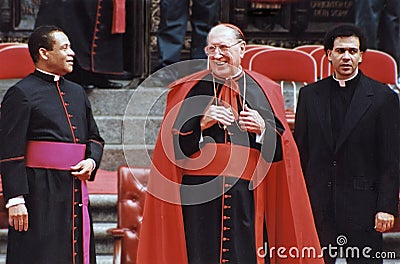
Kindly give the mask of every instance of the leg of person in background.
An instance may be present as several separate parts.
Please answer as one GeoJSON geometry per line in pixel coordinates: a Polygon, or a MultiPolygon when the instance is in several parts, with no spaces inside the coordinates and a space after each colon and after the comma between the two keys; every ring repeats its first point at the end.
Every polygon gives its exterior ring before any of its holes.
{"type": "Polygon", "coordinates": [[[95,88],[123,88],[122,83],[112,82],[108,79],[112,74],[116,76],[124,74],[122,42],[122,34],[112,34],[113,4],[113,0],[105,0],[101,1],[95,0],[75,1],[53,0],[41,1],[35,24],[35,28],[43,25],[55,25],[63,29],[69,37],[73,49],[75,53],[74,68],[73,72],[65,77],[81,85],[87,90],[95,88]]]}
{"type": "Polygon", "coordinates": [[[378,49],[378,33],[379,23],[382,11],[384,7],[384,0],[355,0],[355,24],[361,28],[364,32],[364,33],[368,35],[368,48],[374,49],[378,49]]]}
{"type": "Polygon", "coordinates": [[[383,11],[381,17],[378,35],[379,40],[378,49],[379,49],[388,53],[395,58],[398,66],[400,62],[400,0],[387,0],[383,11]]]}
{"type": "Polygon", "coordinates": [[[157,70],[167,65],[180,61],[181,57],[181,50],[183,46],[184,38],[186,33],[189,10],[189,0],[161,0],[160,5],[160,21],[159,28],[157,33],[158,55],[159,60],[157,70]]]}
{"type": "Polygon", "coordinates": [[[65,74],[65,78],[76,83],[80,84],[86,91],[90,91],[94,89],[95,87],[95,85],[91,84],[89,78],[85,78],[86,75],[84,70],[80,67],[78,62],[77,61],[75,57],[74,59],[74,68],[72,72],[66,75],[65,74]]]}
{"type": "Polygon", "coordinates": [[[70,73],[65,76],[66,79],[70,80],[79,84],[87,91],[91,91],[95,88],[104,88],[117,89],[123,87],[122,83],[109,81],[106,75],[85,70],[79,64],[75,58],[74,61],[74,70],[70,73]]]}
{"type": "Polygon", "coordinates": [[[192,13],[191,18],[192,33],[191,38],[191,59],[205,59],[206,55],[204,51],[204,47],[206,46],[207,35],[210,29],[219,22],[220,12],[220,0],[193,0],[193,4],[191,9],[192,13]]]}

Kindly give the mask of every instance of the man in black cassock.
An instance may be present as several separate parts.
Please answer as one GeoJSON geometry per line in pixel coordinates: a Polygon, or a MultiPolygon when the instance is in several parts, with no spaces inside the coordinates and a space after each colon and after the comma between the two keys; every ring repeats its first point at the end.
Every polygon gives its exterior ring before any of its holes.
{"type": "Polygon", "coordinates": [[[96,262],[93,235],[92,223],[90,215],[86,180],[93,180],[101,159],[104,142],[100,135],[92,113],[90,104],[82,87],[61,77],[72,71],[74,54],[67,36],[58,27],[44,26],[36,29],[29,38],[29,50],[36,67],[34,72],[10,88],[4,97],[2,104],[0,124],[0,150],[1,172],[4,196],[9,214],[9,225],[7,255],[7,263],[54,263],[63,264],[96,262]]]}

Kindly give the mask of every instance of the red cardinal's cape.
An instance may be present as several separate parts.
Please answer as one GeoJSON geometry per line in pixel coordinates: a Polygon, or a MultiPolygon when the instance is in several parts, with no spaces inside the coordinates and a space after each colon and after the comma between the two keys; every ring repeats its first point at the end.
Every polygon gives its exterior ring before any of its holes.
{"type": "MultiPolygon", "coordinates": [[[[283,160],[273,163],[267,175],[255,190],[255,223],[256,249],[263,248],[263,224],[267,222],[268,244],[271,255],[271,263],[286,263],[290,264],[299,263],[316,264],[323,263],[323,259],[319,255],[321,251],[319,241],[315,227],[311,208],[300,164],[298,151],[289,127],[286,121],[283,99],[279,85],[262,75],[249,71],[245,72],[254,79],[262,89],[269,101],[274,113],[284,126],[285,131],[281,136],[283,155],[283,160]]],[[[202,71],[179,80],[171,84],[164,116],[153,155],[151,173],[145,203],[143,222],[140,232],[137,263],[142,264],[152,263],[169,264],[187,264],[186,246],[182,211],[179,202],[179,184],[182,178],[182,170],[174,160],[173,150],[172,128],[181,104],[193,86],[210,71],[202,71]]],[[[258,263],[264,263],[264,259],[258,256],[258,263]]]]}

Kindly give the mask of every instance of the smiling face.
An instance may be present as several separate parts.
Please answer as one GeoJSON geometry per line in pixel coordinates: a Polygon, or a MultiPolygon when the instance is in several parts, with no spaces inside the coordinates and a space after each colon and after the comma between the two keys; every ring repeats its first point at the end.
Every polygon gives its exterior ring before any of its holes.
{"type": "Polygon", "coordinates": [[[208,54],[210,70],[216,75],[222,78],[228,78],[235,75],[239,71],[238,67],[240,66],[241,60],[243,56],[245,48],[245,42],[237,37],[233,29],[226,26],[221,25],[213,28],[210,32],[208,36],[208,45],[205,50],[208,54]]]}
{"type": "Polygon", "coordinates": [[[73,59],[76,54],[72,51],[70,42],[68,38],[64,33],[59,31],[56,31],[52,33],[53,40],[54,42],[52,50],[47,50],[44,48],[40,48],[39,52],[43,63],[41,63],[41,69],[54,74],[62,76],[73,71],[73,59]]]}
{"type": "Polygon", "coordinates": [[[334,41],[332,50],[327,49],[328,58],[331,62],[335,72],[335,77],[340,80],[341,79],[347,79],[355,75],[359,64],[362,60],[362,54],[363,54],[360,50],[360,42],[358,37],[354,36],[350,36],[348,37],[337,37],[334,41]]]}

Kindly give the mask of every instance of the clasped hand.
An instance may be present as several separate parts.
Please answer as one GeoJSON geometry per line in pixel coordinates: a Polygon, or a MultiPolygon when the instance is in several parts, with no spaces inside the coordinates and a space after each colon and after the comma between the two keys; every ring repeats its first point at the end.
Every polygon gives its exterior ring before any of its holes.
{"type": "Polygon", "coordinates": [[[79,162],[79,163],[74,166],[71,167],[71,174],[81,180],[87,180],[91,177],[90,176],[94,169],[94,165],[92,160],[88,159],[86,159],[79,162]]]}
{"type": "MultiPolygon", "coordinates": [[[[224,126],[230,126],[234,121],[235,123],[235,118],[231,108],[223,106],[210,105],[205,112],[203,117],[201,121],[201,129],[203,130],[208,128],[218,122],[224,126]]],[[[244,105],[244,109],[240,113],[238,119],[238,125],[240,129],[245,130],[252,133],[261,134],[265,129],[265,124],[264,120],[258,112],[258,111],[251,109],[246,105],[244,105]]]]}

